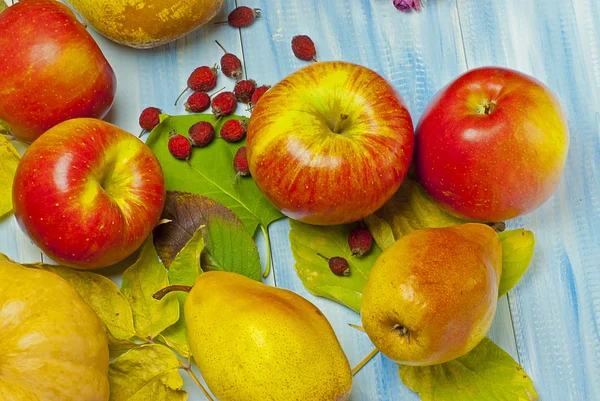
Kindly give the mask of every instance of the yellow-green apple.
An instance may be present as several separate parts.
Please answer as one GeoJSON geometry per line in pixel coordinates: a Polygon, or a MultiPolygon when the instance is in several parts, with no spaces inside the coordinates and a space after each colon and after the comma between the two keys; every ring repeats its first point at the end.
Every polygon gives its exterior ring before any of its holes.
{"type": "Polygon", "coordinates": [[[419,179],[425,190],[451,214],[473,220],[491,222],[507,220],[529,212],[539,207],[551,196],[558,184],[566,159],[569,142],[569,133],[565,117],[558,101],[548,88],[536,80],[522,73],[502,68],[487,67],[469,71],[449,84],[434,97],[427,107],[417,127],[415,162],[419,179]]]}
{"type": "Polygon", "coordinates": [[[258,186],[272,204],[289,217],[311,224],[330,225],[351,222],[364,218],[382,206],[397,190],[406,174],[413,152],[414,134],[412,120],[402,98],[386,80],[375,72],[365,67],[345,62],[322,62],[312,64],[288,76],[264,94],[254,108],[248,127],[247,148],[250,172],[258,186]]]}
{"type": "Polygon", "coordinates": [[[502,270],[502,248],[498,235],[487,224],[471,223],[453,227],[418,230],[404,236],[384,251],[373,266],[363,293],[361,312],[363,327],[370,338],[379,350],[397,363],[409,365],[430,365],[443,363],[468,353],[485,337],[491,325],[497,306],[499,283],[502,270]]]}
{"type": "Polygon", "coordinates": [[[165,200],[165,185],[161,166],[149,147],[129,133],[101,120],[83,118],[65,121],[50,129],[30,146],[21,160],[16,172],[13,187],[13,202],[16,218],[22,228],[40,248],[56,261],[73,268],[84,269],[102,268],[120,261],[130,255],[143,243],[159,220],[165,200]]]}
{"type": "Polygon", "coordinates": [[[78,117],[103,118],[113,104],[116,87],[116,76],[93,38],[65,5],[53,0],[22,0],[8,8],[0,14],[0,88],[0,119],[7,123],[13,135],[24,142],[32,142],[48,129],[65,120],[78,117]]]}

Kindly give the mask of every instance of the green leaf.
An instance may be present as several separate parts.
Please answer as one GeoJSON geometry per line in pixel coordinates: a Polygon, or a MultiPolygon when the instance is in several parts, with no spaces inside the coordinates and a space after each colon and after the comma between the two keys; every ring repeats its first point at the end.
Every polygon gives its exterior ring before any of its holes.
{"type": "Polygon", "coordinates": [[[116,359],[109,367],[110,401],[187,401],[187,393],[182,390],[183,381],[179,372],[180,362],[173,352],[161,345],[146,345],[130,350],[116,359]]]}
{"type": "MultiPolygon", "coordinates": [[[[185,191],[206,196],[220,203],[230,209],[240,218],[251,235],[255,234],[257,226],[261,223],[265,228],[272,222],[284,216],[269,203],[251,178],[245,178],[235,179],[236,174],[233,168],[233,158],[238,148],[245,145],[245,141],[233,144],[228,143],[218,137],[210,145],[204,148],[194,148],[190,160],[191,167],[184,161],[175,159],[168,151],[168,141],[169,133],[173,131],[185,136],[192,125],[200,121],[208,121],[214,124],[215,120],[212,115],[204,114],[191,114],[183,116],[166,117],[151,133],[146,143],[153,150],[160,162],[164,172],[167,189],[174,191],[185,191]]],[[[230,116],[219,121],[216,125],[217,133],[225,121],[232,118],[240,119],[240,116],[230,116]]]]}
{"type": "Polygon", "coordinates": [[[175,191],[168,191],[162,217],[171,221],[155,228],[155,243],[161,259],[171,268],[170,264],[176,255],[184,246],[201,226],[205,226],[203,232],[205,247],[202,257],[204,270],[222,270],[238,273],[260,281],[260,258],[256,245],[240,220],[233,212],[213,200],[200,195],[175,191]]]}
{"type": "Polygon", "coordinates": [[[118,340],[130,340],[135,334],[132,309],[124,295],[120,292],[116,284],[107,278],[94,273],[74,270],[60,266],[35,263],[37,264],[28,265],[55,273],[61,277],[74,287],[81,296],[92,308],[99,316],[112,337],[118,340]]]}
{"type": "Polygon", "coordinates": [[[394,234],[391,227],[387,221],[381,218],[374,214],[372,214],[364,219],[365,224],[367,225],[376,243],[381,249],[385,249],[390,246],[395,242],[394,234]]]}
{"type": "MultiPolygon", "coordinates": [[[[7,7],[7,3],[6,5],[5,0],[0,0],[0,13],[2,13],[7,7]]],[[[2,126],[2,121],[0,121],[0,131],[2,126]]]]}
{"type": "Polygon", "coordinates": [[[404,384],[414,391],[419,393],[422,401],[531,401],[539,399],[530,378],[513,358],[490,340],[486,338],[474,349],[464,356],[443,364],[425,367],[399,366],[399,374],[404,384]]]}
{"type": "Polygon", "coordinates": [[[138,335],[144,338],[153,339],[164,330],[179,320],[179,307],[176,293],[169,294],[160,301],[153,299],[152,295],[169,284],[167,272],[159,259],[154,246],[152,236],[150,236],[143,246],[136,262],[123,273],[121,291],[132,307],[134,320],[134,326],[138,335]]]}
{"type": "MultiPolygon", "coordinates": [[[[200,259],[204,246],[203,233],[199,228],[193,236],[175,258],[171,265],[168,273],[170,285],[180,285],[193,286],[197,278],[202,272],[200,265],[200,259]]],[[[158,337],[185,358],[190,357],[190,351],[187,339],[187,328],[183,312],[184,305],[188,295],[186,292],[176,292],[179,302],[180,316],[178,321],[173,325],[168,328],[158,337]]]]}
{"type": "Polygon", "coordinates": [[[361,258],[352,256],[347,242],[348,237],[353,225],[330,226],[313,226],[290,220],[291,229],[290,240],[293,254],[296,261],[295,268],[305,287],[315,295],[324,297],[342,304],[358,312],[360,308],[363,290],[372,266],[381,253],[379,246],[374,246],[370,253],[361,258]],[[350,265],[351,273],[350,277],[340,277],[333,274],[330,270],[326,261],[320,257],[317,252],[327,257],[341,256],[346,258],[350,265]]]}
{"type": "Polygon", "coordinates": [[[507,293],[519,282],[523,275],[527,270],[532,259],[535,245],[535,238],[533,232],[523,229],[518,229],[499,233],[499,237],[502,243],[503,254],[502,263],[502,273],[499,290],[499,297],[507,293]]]}
{"type": "Polygon", "coordinates": [[[0,135],[0,219],[11,212],[13,208],[12,201],[12,190],[15,173],[20,159],[20,155],[5,135],[0,135]]]}

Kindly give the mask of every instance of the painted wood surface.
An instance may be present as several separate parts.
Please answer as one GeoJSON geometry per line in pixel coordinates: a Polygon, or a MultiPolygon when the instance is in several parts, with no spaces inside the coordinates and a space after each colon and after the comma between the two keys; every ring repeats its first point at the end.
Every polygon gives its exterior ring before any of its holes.
{"type": "MultiPolygon", "coordinates": [[[[532,75],[544,82],[558,95],[566,111],[571,132],[571,148],[562,184],[550,201],[534,213],[510,222],[511,227],[526,227],[534,231],[538,241],[532,266],[520,284],[501,302],[490,337],[521,362],[534,381],[541,400],[600,401],[600,4],[599,0],[532,1],[452,0],[430,0],[421,13],[402,14],[393,8],[391,0],[307,0],[300,2],[285,0],[228,0],[217,20],[225,20],[228,11],[241,4],[263,9],[263,18],[241,32],[224,25],[209,24],[179,41],[149,51],[138,51],[114,44],[93,33],[118,75],[118,95],[108,120],[134,133],[138,133],[137,118],[141,109],[151,105],[161,107],[167,114],[184,114],[183,105],[173,106],[174,99],[186,85],[187,76],[196,66],[216,63],[223,52],[213,43],[216,38],[230,51],[243,57],[247,76],[263,84],[272,84],[306,64],[293,56],[289,43],[295,34],[309,34],[316,42],[319,60],[346,60],[373,68],[391,81],[405,99],[415,122],[434,93],[450,80],[470,68],[486,65],[508,66],[532,75]]],[[[270,227],[275,272],[268,283],[294,290],[318,305],[330,320],[352,364],[356,363],[373,348],[366,335],[348,327],[346,323],[359,323],[358,315],[339,305],[309,295],[295,274],[288,238],[289,224],[283,219],[270,227]]],[[[396,365],[379,355],[356,376],[352,401],[419,400],[417,396],[400,383],[396,365]]],[[[21,262],[48,261],[17,226],[13,216],[0,222],[0,251],[21,262]]],[[[104,271],[118,282],[123,266],[104,271]]],[[[204,400],[203,396],[189,384],[190,400],[204,400]]],[[[218,83],[231,88],[231,81],[221,76],[218,83]]],[[[264,241],[259,237],[258,241],[264,261],[264,241]]]]}

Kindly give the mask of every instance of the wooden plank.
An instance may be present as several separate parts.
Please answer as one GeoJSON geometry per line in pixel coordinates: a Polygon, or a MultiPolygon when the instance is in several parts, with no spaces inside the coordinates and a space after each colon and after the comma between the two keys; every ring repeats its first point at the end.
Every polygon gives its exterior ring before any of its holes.
{"type": "MultiPolygon", "coordinates": [[[[457,10],[454,2],[432,2],[423,13],[402,14],[394,9],[390,1],[362,1],[340,0],[328,2],[319,1],[296,3],[280,0],[248,0],[243,5],[262,9],[263,18],[241,31],[247,74],[261,84],[272,84],[307,64],[294,57],[290,47],[291,38],[298,34],[308,34],[316,43],[318,60],[343,60],[358,63],[374,69],[390,80],[403,96],[416,123],[426,104],[436,91],[452,78],[466,70],[457,10]]],[[[348,327],[347,322],[360,323],[359,316],[350,310],[326,300],[312,296],[304,289],[293,268],[294,261],[288,243],[289,223],[284,221],[273,224],[272,233],[277,285],[300,293],[321,308],[332,324],[352,364],[357,364],[373,347],[366,336],[348,327]]],[[[418,400],[417,396],[402,385],[398,377],[397,366],[384,357],[378,356],[355,377],[353,400],[418,400]]],[[[505,297],[501,301],[491,337],[513,356],[518,356],[507,301],[505,297]]]]}
{"type": "Polygon", "coordinates": [[[544,0],[534,0],[530,2],[488,2],[483,6],[477,1],[458,0],[465,45],[465,50],[469,67],[488,65],[508,66],[530,74],[545,82],[559,97],[566,112],[571,133],[571,148],[562,182],[554,197],[538,211],[511,223],[533,229],[538,241],[531,270],[509,297],[521,362],[532,377],[542,400],[600,400],[600,242],[600,136],[600,104],[598,98],[600,76],[598,44],[600,40],[600,5],[594,0],[570,0],[549,4],[544,0]]]}

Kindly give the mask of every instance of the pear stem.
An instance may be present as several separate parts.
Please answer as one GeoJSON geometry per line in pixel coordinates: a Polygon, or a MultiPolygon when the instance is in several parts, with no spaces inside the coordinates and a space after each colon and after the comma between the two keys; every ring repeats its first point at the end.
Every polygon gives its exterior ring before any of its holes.
{"type": "Polygon", "coordinates": [[[337,134],[341,132],[341,126],[344,121],[349,118],[349,115],[345,114],[341,114],[339,118],[336,121],[335,125],[333,129],[333,133],[337,134]]]}
{"type": "Polygon", "coordinates": [[[165,296],[171,292],[178,291],[190,292],[192,288],[191,286],[177,285],[173,285],[164,288],[156,292],[152,297],[157,300],[162,300],[165,296]]]}
{"type": "Polygon", "coordinates": [[[200,389],[205,396],[209,401],[214,401],[214,400],[210,395],[206,389],[199,380],[198,378],[192,370],[190,366],[183,364],[180,360],[179,362],[181,366],[181,369],[185,370],[200,389]]]}
{"type": "Polygon", "coordinates": [[[365,365],[379,353],[379,349],[375,348],[361,361],[353,368],[351,372],[353,376],[357,374],[365,365]]]}
{"type": "Polygon", "coordinates": [[[265,239],[266,251],[267,261],[265,269],[265,271],[263,274],[263,278],[267,278],[269,276],[271,269],[271,250],[270,239],[267,227],[261,224],[260,227],[262,231],[263,235],[265,239]]]}

